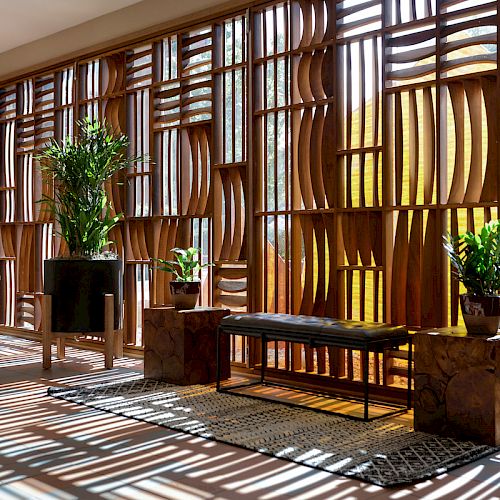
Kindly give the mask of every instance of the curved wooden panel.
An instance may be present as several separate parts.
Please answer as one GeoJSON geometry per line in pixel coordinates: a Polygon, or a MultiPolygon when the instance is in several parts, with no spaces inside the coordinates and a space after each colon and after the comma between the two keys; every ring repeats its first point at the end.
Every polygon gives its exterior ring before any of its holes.
{"type": "Polygon", "coordinates": [[[234,201],[234,227],[232,233],[232,243],[229,258],[232,260],[237,260],[241,259],[241,255],[243,244],[244,234],[245,218],[244,207],[245,209],[242,184],[241,173],[239,170],[232,168],[229,173],[233,191],[234,201]]]}
{"type": "Polygon", "coordinates": [[[243,307],[247,305],[247,299],[246,295],[235,295],[219,294],[219,300],[221,304],[227,307],[232,308],[238,307],[239,308],[243,307]]]}
{"type": "Polygon", "coordinates": [[[462,84],[458,83],[450,83],[448,87],[452,104],[455,130],[455,154],[453,176],[450,192],[448,199],[448,203],[462,203],[464,195],[464,92],[462,84]]]}
{"type": "Polygon", "coordinates": [[[336,0],[325,0],[326,14],[326,26],[324,38],[324,41],[327,42],[335,38],[336,26],[336,14],[337,16],[336,7],[336,0]]]}
{"type": "Polygon", "coordinates": [[[342,274],[337,272],[339,245],[336,228],[339,223],[339,217],[331,214],[324,215],[328,249],[329,253],[329,258],[328,269],[329,269],[327,294],[325,306],[325,315],[336,318],[343,318],[343,306],[339,304],[338,296],[341,296],[338,289],[343,289],[342,274]]]}
{"type": "MultiPolygon", "coordinates": [[[[188,129],[191,157],[191,187],[189,201],[189,205],[187,210],[187,214],[195,214],[199,198],[199,175],[200,161],[199,157],[200,153],[200,147],[198,129],[194,128],[190,128],[188,129]]],[[[204,169],[202,165],[200,169],[204,169]]]]}
{"type": "Polygon", "coordinates": [[[417,84],[423,81],[436,79],[436,30],[434,20],[430,20],[421,26],[419,30],[410,31],[403,34],[396,32],[388,38],[386,43],[388,48],[387,59],[389,66],[386,76],[389,86],[398,86],[404,84],[417,84]]]}
{"type": "Polygon", "coordinates": [[[306,0],[299,0],[300,9],[302,13],[302,34],[300,42],[299,47],[304,47],[310,45],[312,41],[313,33],[313,18],[312,3],[306,0]]]}
{"type": "Polygon", "coordinates": [[[191,126],[188,128],[189,152],[190,162],[188,163],[186,155],[181,167],[184,171],[190,171],[189,184],[185,181],[181,189],[186,191],[183,196],[187,201],[186,214],[193,215],[204,215],[208,207],[210,183],[210,167],[211,157],[209,148],[210,140],[207,130],[204,126],[191,126]]]}
{"type": "MultiPolygon", "coordinates": [[[[313,57],[311,53],[304,53],[301,57],[298,67],[298,71],[297,82],[300,95],[303,102],[310,102],[314,100],[313,92],[311,86],[311,82],[310,78],[311,74],[311,66],[313,57]]],[[[316,71],[315,78],[319,78],[319,75],[317,75],[318,67],[316,67],[316,71]]],[[[314,84],[318,85],[317,80],[314,84]]]]}
{"type": "Polygon", "coordinates": [[[417,98],[415,90],[410,90],[409,95],[409,134],[411,147],[409,149],[409,180],[410,186],[409,201],[411,205],[415,205],[417,202],[418,180],[419,152],[419,143],[418,120],[417,98]]]}
{"type": "Polygon", "coordinates": [[[221,181],[223,191],[222,196],[224,200],[224,212],[220,216],[224,221],[224,227],[222,243],[219,258],[221,260],[225,260],[229,259],[231,247],[231,222],[232,218],[231,203],[232,190],[231,189],[231,181],[229,173],[226,169],[219,169],[217,173],[219,174],[221,181]]]}
{"type": "Polygon", "coordinates": [[[497,200],[498,176],[497,172],[498,164],[498,156],[497,145],[498,137],[497,114],[497,103],[498,97],[496,89],[497,85],[496,80],[492,78],[481,78],[481,83],[486,111],[486,120],[488,135],[488,148],[484,181],[480,201],[492,201],[497,200]]]}
{"type": "Polygon", "coordinates": [[[310,171],[311,185],[315,203],[317,208],[325,208],[325,193],[323,177],[322,152],[322,142],[324,135],[324,131],[323,131],[325,119],[324,114],[324,109],[322,106],[318,106],[315,111],[313,121],[311,126],[310,153],[310,171]]]}
{"type": "Polygon", "coordinates": [[[481,87],[479,81],[475,80],[464,80],[464,87],[468,105],[471,130],[471,148],[470,167],[466,190],[464,198],[464,202],[479,202],[482,188],[482,112],[481,87]]]}
{"type": "Polygon", "coordinates": [[[14,118],[16,114],[16,85],[11,85],[0,89],[0,119],[4,120],[8,120],[14,118]]]}
{"type": "Polygon", "coordinates": [[[121,225],[119,226],[115,226],[110,232],[109,237],[109,241],[111,241],[113,250],[119,255],[123,261],[124,256],[124,252],[123,229],[121,225]]]}
{"type": "Polygon", "coordinates": [[[14,242],[14,226],[0,226],[0,258],[11,257],[15,257],[14,242]]]}
{"type": "Polygon", "coordinates": [[[370,266],[372,262],[372,244],[370,231],[368,230],[370,221],[369,217],[369,213],[360,213],[356,213],[354,219],[356,230],[356,240],[362,266],[370,266]]]}
{"type": "Polygon", "coordinates": [[[135,260],[137,261],[142,260],[144,247],[142,241],[142,233],[139,228],[137,223],[131,221],[128,225],[129,243],[128,252],[130,260],[135,260]]]}
{"type": "Polygon", "coordinates": [[[314,237],[313,226],[310,218],[300,216],[300,226],[302,231],[302,235],[304,247],[305,257],[304,279],[300,309],[300,314],[312,315],[314,300],[314,237]]]}
{"type": "Polygon", "coordinates": [[[215,280],[214,303],[233,308],[241,308],[247,306],[247,290],[248,286],[247,279],[247,271],[246,266],[233,267],[229,264],[215,266],[215,280]]]}
{"type": "Polygon", "coordinates": [[[126,52],[125,57],[125,63],[126,67],[125,80],[127,89],[134,89],[147,86],[152,83],[152,44],[148,44],[138,47],[126,52]]]}
{"type": "Polygon", "coordinates": [[[17,286],[16,290],[23,292],[29,292],[34,290],[34,255],[33,251],[34,239],[34,226],[22,226],[18,228],[17,241],[17,249],[16,254],[18,257],[18,265],[16,266],[17,276],[17,286]]]}
{"type": "MultiPolygon", "coordinates": [[[[298,149],[299,163],[301,165],[306,166],[311,164],[310,154],[311,154],[310,150],[312,126],[312,109],[305,109],[303,113],[300,128],[298,149]]],[[[313,203],[313,192],[311,182],[311,172],[309,168],[299,168],[299,177],[300,189],[304,205],[306,209],[310,209],[314,208],[313,203]]]]}
{"type": "MultiPolygon", "coordinates": [[[[155,232],[157,239],[157,245],[154,249],[154,257],[168,260],[172,258],[170,250],[175,247],[176,229],[177,226],[175,221],[159,220],[155,228],[155,232]]],[[[153,274],[155,294],[155,304],[162,305],[171,303],[171,298],[168,284],[171,279],[171,274],[155,269],[157,264],[153,263],[153,274]]]]}
{"type": "Polygon", "coordinates": [[[432,201],[434,190],[434,183],[436,163],[436,148],[435,125],[435,115],[431,87],[426,87],[423,91],[423,144],[424,148],[423,153],[424,183],[424,203],[429,205],[432,201]]]}
{"type": "Polygon", "coordinates": [[[198,205],[195,212],[200,215],[205,215],[207,209],[207,205],[209,197],[210,181],[209,137],[207,134],[207,128],[200,129],[199,136],[200,159],[201,165],[201,171],[200,188],[198,201],[198,205]]]}
{"type": "Polygon", "coordinates": [[[152,232],[149,227],[150,225],[149,221],[141,221],[137,223],[138,226],[139,244],[141,252],[141,260],[149,260],[153,254],[153,250],[154,246],[153,243],[152,232]]]}
{"type": "Polygon", "coordinates": [[[442,233],[439,225],[437,212],[434,210],[429,210],[427,220],[424,245],[423,249],[422,286],[426,291],[422,295],[422,318],[420,323],[422,327],[430,327],[431,325],[442,326],[446,325],[446,319],[443,310],[441,306],[443,285],[441,272],[442,254],[442,233]]]}
{"type": "Polygon", "coordinates": [[[316,50],[313,55],[311,60],[309,77],[311,93],[314,100],[320,100],[325,98],[325,92],[323,88],[323,78],[322,80],[323,62],[325,54],[323,50],[316,50]]]}
{"type": "Polygon", "coordinates": [[[333,105],[328,105],[326,109],[326,113],[323,125],[322,144],[322,152],[321,156],[322,164],[322,180],[328,207],[340,206],[336,199],[336,195],[338,187],[337,178],[339,177],[337,173],[337,161],[335,143],[332,139],[336,131],[335,122],[335,109],[333,105]]]}
{"type": "Polygon", "coordinates": [[[314,32],[310,44],[318,44],[322,42],[324,38],[325,32],[325,4],[324,0],[311,0],[312,5],[314,9],[314,32]]]}
{"type": "Polygon", "coordinates": [[[408,256],[409,249],[408,242],[408,211],[399,211],[398,216],[394,245],[392,269],[391,290],[391,309],[392,313],[391,320],[392,324],[406,324],[407,282],[408,256]]]}
{"type": "Polygon", "coordinates": [[[422,270],[423,230],[423,216],[422,211],[414,211],[413,214],[409,241],[407,275],[406,298],[406,319],[405,324],[410,325],[421,325],[422,278],[421,274],[422,270]]]}
{"type": "Polygon", "coordinates": [[[342,229],[344,248],[349,265],[358,265],[358,248],[357,239],[356,216],[354,213],[344,213],[341,218],[342,222],[342,229]]]}
{"type": "Polygon", "coordinates": [[[106,57],[106,67],[107,73],[106,78],[107,80],[105,88],[103,90],[105,94],[113,93],[116,91],[117,77],[117,72],[118,68],[123,66],[117,62],[113,56],[106,57]]]}
{"type": "Polygon", "coordinates": [[[373,258],[376,266],[383,266],[383,233],[382,212],[368,212],[368,225],[370,233],[371,251],[372,249],[373,258]]]}
{"type": "Polygon", "coordinates": [[[321,77],[321,86],[326,98],[330,98],[334,96],[335,90],[335,85],[332,76],[335,72],[335,53],[333,47],[329,45],[325,50],[324,54],[322,58],[321,77]]]}
{"type": "Polygon", "coordinates": [[[247,282],[245,281],[222,281],[218,283],[218,287],[221,291],[231,293],[241,292],[245,292],[247,289],[247,282]]]}
{"type": "Polygon", "coordinates": [[[322,316],[325,314],[326,300],[326,251],[325,227],[323,218],[320,214],[312,217],[312,222],[314,234],[314,238],[316,247],[316,257],[317,263],[316,282],[314,298],[314,303],[312,311],[312,315],[322,316]]]}

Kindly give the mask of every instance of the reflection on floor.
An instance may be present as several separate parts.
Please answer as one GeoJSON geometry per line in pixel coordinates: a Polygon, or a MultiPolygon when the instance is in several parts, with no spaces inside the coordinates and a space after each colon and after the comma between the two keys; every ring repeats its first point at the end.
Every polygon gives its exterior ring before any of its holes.
{"type": "MultiPolygon", "coordinates": [[[[500,453],[438,477],[413,486],[392,490],[377,487],[247,451],[84,407],[46,396],[47,386],[76,386],[123,380],[142,376],[142,362],[134,359],[119,359],[112,370],[103,370],[103,355],[86,350],[67,348],[67,360],[54,362],[51,371],[41,370],[41,345],[33,341],[0,335],[0,499],[89,499],[93,498],[146,500],[162,498],[175,499],[275,499],[279,498],[384,499],[500,499],[500,453]]],[[[395,417],[406,421],[409,417],[395,417]]]]}

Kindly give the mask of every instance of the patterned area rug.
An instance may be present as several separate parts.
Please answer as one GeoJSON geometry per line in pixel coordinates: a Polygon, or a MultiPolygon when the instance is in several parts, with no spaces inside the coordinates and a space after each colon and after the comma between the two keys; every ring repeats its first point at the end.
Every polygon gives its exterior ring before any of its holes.
{"type": "Polygon", "coordinates": [[[50,388],[48,393],[52,396],[165,427],[237,446],[319,469],[355,478],[385,487],[411,483],[438,475],[494,452],[494,448],[465,441],[441,437],[414,431],[409,427],[390,420],[364,422],[248,397],[217,393],[212,387],[204,386],[180,387],[156,381],[142,379],[117,384],[74,388],[50,388]]]}

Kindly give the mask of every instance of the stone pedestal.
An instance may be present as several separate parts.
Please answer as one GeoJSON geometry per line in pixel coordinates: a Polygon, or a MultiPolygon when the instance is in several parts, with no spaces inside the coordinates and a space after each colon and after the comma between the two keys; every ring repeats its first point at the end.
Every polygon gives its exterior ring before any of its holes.
{"type": "Polygon", "coordinates": [[[415,411],[415,430],[473,440],[490,445],[500,445],[500,335],[493,337],[467,335],[465,328],[452,327],[416,333],[415,338],[415,411]]]}
{"type": "MultiPolygon", "coordinates": [[[[161,307],[157,308],[145,308],[144,313],[144,377],[159,380],[178,385],[207,384],[216,381],[216,334],[217,328],[222,318],[230,314],[229,309],[209,308],[198,308],[190,310],[178,311],[171,307],[161,307]]],[[[223,335],[220,342],[221,354],[221,370],[222,380],[230,377],[230,352],[228,335],[223,335]]]]}

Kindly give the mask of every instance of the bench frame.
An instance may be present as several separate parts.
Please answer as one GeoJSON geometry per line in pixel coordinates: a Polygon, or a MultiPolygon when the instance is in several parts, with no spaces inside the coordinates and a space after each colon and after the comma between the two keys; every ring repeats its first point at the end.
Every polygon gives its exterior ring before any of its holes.
{"type": "Polygon", "coordinates": [[[333,335],[331,339],[326,338],[316,339],[314,335],[309,333],[300,334],[296,332],[288,332],[280,329],[246,328],[237,329],[220,325],[217,331],[217,369],[216,388],[218,392],[270,400],[261,396],[242,394],[236,391],[239,389],[259,385],[275,386],[290,389],[301,390],[301,388],[265,381],[265,372],[267,365],[267,341],[285,341],[306,344],[313,348],[327,346],[359,350],[365,353],[362,370],[363,375],[364,398],[339,396],[318,391],[310,390],[304,391],[320,396],[332,397],[352,401],[363,402],[363,417],[305,406],[300,404],[282,401],[280,403],[338,415],[357,420],[370,421],[406,412],[412,408],[412,336],[407,332],[399,336],[394,336],[390,338],[379,339],[361,338],[354,336],[337,337],[333,335]],[[408,352],[408,369],[407,404],[403,405],[372,400],[369,399],[369,352],[382,352],[386,349],[398,348],[408,343],[409,347],[408,352]],[[260,380],[255,382],[221,387],[221,365],[219,343],[223,334],[232,334],[257,338],[261,340],[262,350],[260,380]],[[390,410],[382,414],[369,417],[369,403],[382,405],[390,410]]]}

